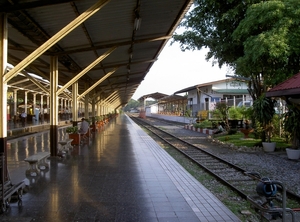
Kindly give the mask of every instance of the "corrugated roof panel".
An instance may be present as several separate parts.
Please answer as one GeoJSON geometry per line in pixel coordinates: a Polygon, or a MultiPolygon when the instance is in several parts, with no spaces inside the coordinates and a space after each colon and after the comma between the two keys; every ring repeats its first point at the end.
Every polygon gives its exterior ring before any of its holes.
{"type": "MultiPolygon", "coordinates": [[[[122,104],[126,104],[134,92],[146,75],[168,40],[164,39],[151,42],[151,38],[163,37],[172,34],[183,15],[191,5],[192,0],[141,1],[140,7],[135,11],[138,0],[111,0],[101,9],[82,24],[48,49],[43,55],[27,66],[26,70],[35,71],[49,79],[50,56],[58,56],[59,78],[60,85],[66,83],[85,68],[97,58],[113,46],[117,46],[117,49],[79,80],[79,93],[84,92],[87,84],[91,86],[108,72],[118,66],[118,70],[94,89],[106,95],[110,95],[114,90],[118,90],[122,104]],[[134,22],[136,14],[141,17],[141,25],[134,33],[134,22]]],[[[25,58],[35,49],[46,42],[50,45],[49,39],[78,16],[78,13],[82,13],[95,4],[98,0],[84,0],[52,5],[50,1],[33,1],[33,3],[46,4],[42,7],[27,7],[22,4],[23,9],[12,10],[8,15],[9,27],[9,50],[10,60],[20,60],[25,58]]],[[[0,2],[0,11],[2,6],[11,5],[10,1],[0,2]]],[[[16,6],[29,1],[17,1],[12,7],[16,6]]]]}
{"type": "Polygon", "coordinates": [[[135,1],[122,0],[122,3],[119,1],[112,0],[102,9],[93,16],[92,18],[85,22],[86,27],[93,41],[100,43],[102,42],[120,41],[130,40],[132,35],[133,27],[133,11],[135,7],[135,1]]]}
{"type": "Polygon", "coordinates": [[[279,97],[286,96],[299,97],[300,93],[300,73],[298,73],[293,76],[285,81],[281,83],[269,90],[266,94],[267,97],[279,97]]]}
{"type": "Polygon", "coordinates": [[[168,34],[175,24],[176,20],[178,17],[178,12],[183,6],[184,1],[175,1],[170,0],[166,1],[152,1],[142,2],[141,7],[141,15],[142,19],[141,28],[139,34],[144,35],[151,35],[155,34],[166,35],[168,34]]]}
{"type": "Polygon", "coordinates": [[[46,33],[51,37],[68,24],[76,18],[76,16],[69,2],[64,4],[52,5],[45,7],[39,7],[26,10],[26,12],[45,32],[46,33]]]}
{"type": "Polygon", "coordinates": [[[290,78],[285,81],[281,83],[269,90],[269,92],[284,90],[298,88],[300,88],[300,73],[299,73],[297,74],[296,74],[290,78]]]}

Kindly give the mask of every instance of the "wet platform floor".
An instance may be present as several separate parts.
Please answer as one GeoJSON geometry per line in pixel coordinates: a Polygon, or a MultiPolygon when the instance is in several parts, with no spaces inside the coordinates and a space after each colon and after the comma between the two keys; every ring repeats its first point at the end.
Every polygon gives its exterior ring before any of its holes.
{"type": "MultiPolygon", "coordinates": [[[[139,221],[143,222],[168,221],[173,222],[182,221],[186,222],[199,221],[215,222],[228,221],[241,221],[213,195],[186,171],[140,128],[125,115],[121,115],[105,126],[103,130],[94,133],[89,143],[74,147],[72,151],[64,158],[53,157],[49,159],[50,168],[36,177],[25,177],[25,171],[28,167],[28,163],[24,162],[25,158],[41,151],[49,151],[49,132],[43,132],[9,141],[8,150],[8,166],[11,178],[14,184],[24,179],[27,186],[27,191],[23,196],[23,202],[20,208],[17,203],[12,203],[8,211],[0,216],[0,221],[100,221],[106,222],[139,221]]],[[[59,133],[59,141],[66,137],[65,128],[60,128],[59,133]]]]}

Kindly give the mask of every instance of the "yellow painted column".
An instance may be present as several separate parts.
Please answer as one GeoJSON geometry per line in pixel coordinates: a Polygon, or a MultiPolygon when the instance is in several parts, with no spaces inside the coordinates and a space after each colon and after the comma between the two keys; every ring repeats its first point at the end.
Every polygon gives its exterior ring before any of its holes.
{"type": "Polygon", "coordinates": [[[58,59],[56,56],[52,56],[54,57],[51,57],[50,72],[50,105],[51,103],[50,110],[50,150],[51,156],[57,156],[58,138],[58,98],[57,94],[58,84],[58,59]]]}
{"type": "MultiPolygon", "coordinates": [[[[0,152],[4,157],[4,163],[3,165],[4,169],[7,169],[7,87],[6,80],[5,76],[7,68],[8,41],[7,43],[8,38],[7,23],[7,17],[5,13],[0,13],[0,77],[1,75],[0,82],[0,91],[2,95],[0,97],[0,131],[0,152]]],[[[6,182],[6,180],[8,175],[6,170],[5,170],[3,175],[6,182]]]]}
{"type": "Polygon", "coordinates": [[[0,101],[0,117],[1,115],[0,124],[0,152],[2,153],[6,153],[7,127],[7,85],[5,82],[5,76],[7,68],[7,63],[8,45],[7,41],[8,37],[7,28],[7,17],[5,13],[1,13],[0,16],[0,48],[0,76],[1,74],[0,83],[0,90],[1,94],[0,101]]]}
{"type": "MultiPolygon", "coordinates": [[[[84,101],[84,118],[89,119],[89,94],[88,92],[85,96],[84,101]]],[[[87,83],[85,83],[85,89],[88,89],[89,87],[87,83]]]]}
{"type": "Polygon", "coordinates": [[[77,99],[78,89],[78,82],[74,82],[76,83],[73,83],[72,88],[72,114],[73,126],[77,126],[78,118],[78,103],[77,99]]]}

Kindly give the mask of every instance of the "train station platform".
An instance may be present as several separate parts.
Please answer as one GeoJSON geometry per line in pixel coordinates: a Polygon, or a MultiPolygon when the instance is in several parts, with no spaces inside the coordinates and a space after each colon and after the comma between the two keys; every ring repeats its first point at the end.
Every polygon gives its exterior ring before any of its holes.
{"type": "MultiPolygon", "coordinates": [[[[37,152],[49,151],[49,132],[45,131],[23,137],[8,140],[8,168],[12,182],[15,183],[24,180],[27,186],[23,196],[22,206],[18,206],[17,202],[12,202],[8,211],[0,215],[0,221],[57,221],[94,221],[109,222],[113,221],[120,222],[124,221],[159,222],[164,221],[181,222],[207,221],[205,222],[241,221],[231,211],[184,169],[150,137],[126,115],[121,115],[105,126],[103,130],[93,133],[89,143],[74,147],[64,158],[52,157],[48,160],[50,165],[49,169],[41,172],[39,176],[26,176],[25,172],[29,165],[23,159],[37,152]]],[[[66,138],[65,127],[59,128],[59,140],[66,138]]]]}

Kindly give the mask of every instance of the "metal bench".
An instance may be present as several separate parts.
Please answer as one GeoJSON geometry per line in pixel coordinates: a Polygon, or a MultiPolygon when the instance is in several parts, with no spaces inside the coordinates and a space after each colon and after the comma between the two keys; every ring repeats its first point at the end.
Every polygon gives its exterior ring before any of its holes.
{"type": "Polygon", "coordinates": [[[50,153],[48,152],[38,152],[38,153],[28,157],[29,158],[24,159],[24,161],[28,162],[30,167],[30,168],[26,170],[26,175],[32,176],[36,176],[39,175],[41,169],[49,168],[49,164],[46,161],[47,158],[50,157],[50,153]]]}
{"type": "Polygon", "coordinates": [[[17,197],[18,202],[18,206],[22,206],[22,198],[23,190],[25,187],[25,183],[26,182],[22,181],[16,184],[12,184],[11,180],[10,179],[10,175],[8,170],[6,166],[6,171],[4,168],[4,162],[5,157],[4,157],[3,153],[0,153],[0,195],[1,201],[0,212],[3,213],[10,207],[10,201],[12,197],[13,196],[17,197]],[[5,176],[5,172],[7,172],[7,176],[5,176]]]}

